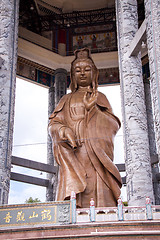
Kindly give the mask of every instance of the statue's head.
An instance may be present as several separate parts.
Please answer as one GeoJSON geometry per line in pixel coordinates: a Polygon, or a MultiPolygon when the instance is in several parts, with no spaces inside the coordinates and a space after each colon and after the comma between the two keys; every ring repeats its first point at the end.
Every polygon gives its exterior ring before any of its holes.
{"type": "Polygon", "coordinates": [[[88,48],[84,48],[75,51],[75,58],[71,64],[71,82],[70,87],[72,92],[75,92],[78,88],[79,86],[76,77],[77,72],[82,70],[81,69],[81,68],[84,69],[85,73],[87,77],[91,77],[91,82],[87,85],[90,85],[94,92],[97,89],[98,85],[98,71],[90,55],[90,52],[88,48]]]}

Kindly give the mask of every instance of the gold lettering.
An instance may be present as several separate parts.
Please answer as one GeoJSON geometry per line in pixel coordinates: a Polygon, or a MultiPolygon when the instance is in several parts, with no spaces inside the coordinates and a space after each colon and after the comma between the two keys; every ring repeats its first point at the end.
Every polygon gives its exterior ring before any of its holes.
{"type": "Polygon", "coordinates": [[[17,213],[17,219],[16,217],[17,222],[20,221],[25,221],[24,212],[23,214],[21,210],[20,212],[17,213]]]}
{"type": "Polygon", "coordinates": [[[51,215],[50,214],[51,210],[49,210],[43,209],[45,210],[41,211],[42,220],[46,219],[51,220],[51,215]]]}
{"type": "Polygon", "coordinates": [[[38,216],[38,214],[35,214],[35,211],[33,211],[32,216],[29,216],[30,220],[32,218],[37,218],[38,216]]]}
{"type": "Polygon", "coordinates": [[[6,223],[10,223],[10,221],[12,217],[10,214],[10,213],[9,211],[6,215],[5,219],[4,217],[6,223]]]}

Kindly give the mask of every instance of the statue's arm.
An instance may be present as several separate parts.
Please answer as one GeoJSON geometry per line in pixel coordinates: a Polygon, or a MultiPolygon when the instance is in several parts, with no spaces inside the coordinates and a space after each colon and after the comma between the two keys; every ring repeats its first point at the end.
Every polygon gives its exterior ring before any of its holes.
{"type": "Polygon", "coordinates": [[[57,143],[66,142],[73,148],[75,148],[77,147],[74,134],[72,130],[68,127],[65,120],[64,107],[67,100],[70,95],[71,94],[65,94],[60,100],[54,111],[51,115],[49,119],[50,120],[48,128],[50,135],[53,141],[53,143],[57,143]]]}
{"type": "Polygon", "coordinates": [[[63,120],[65,116],[64,117],[63,111],[62,111],[58,113],[50,120],[49,127],[48,127],[50,135],[54,143],[60,143],[65,142],[71,146],[74,150],[77,147],[76,140],[75,136],[73,132],[66,124],[64,120],[63,120]]]}

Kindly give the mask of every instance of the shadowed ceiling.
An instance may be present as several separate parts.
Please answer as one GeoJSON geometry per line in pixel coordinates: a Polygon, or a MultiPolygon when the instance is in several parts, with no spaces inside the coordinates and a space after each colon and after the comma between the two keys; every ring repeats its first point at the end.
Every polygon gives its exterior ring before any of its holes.
{"type": "MultiPolygon", "coordinates": [[[[108,24],[112,25],[110,28],[112,32],[116,28],[116,24],[115,1],[113,0],[53,0],[20,0],[19,22],[20,26],[25,28],[36,33],[41,34],[45,31],[50,31],[58,28],[63,29],[68,28],[72,29],[77,27],[90,26],[94,26],[108,24]]],[[[144,18],[144,11],[143,0],[138,0],[138,8],[139,22],[141,23],[144,18]]]]}

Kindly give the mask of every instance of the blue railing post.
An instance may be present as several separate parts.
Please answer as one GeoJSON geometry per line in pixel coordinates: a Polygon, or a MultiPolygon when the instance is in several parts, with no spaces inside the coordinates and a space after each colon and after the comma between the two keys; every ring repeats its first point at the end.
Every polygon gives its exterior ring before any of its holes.
{"type": "Polygon", "coordinates": [[[71,204],[71,223],[76,223],[76,194],[73,190],[71,193],[71,200],[70,198],[71,204]]]}
{"type": "Polygon", "coordinates": [[[118,207],[117,205],[118,211],[118,219],[119,221],[123,221],[124,220],[123,211],[123,205],[122,200],[119,196],[117,203],[118,201],[118,207]]]}
{"type": "Polygon", "coordinates": [[[95,204],[93,198],[91,198],[90,205],[90,220],[91,222],[95,222],[95,204]]]}
{"type": "Polygon", "coordinates": [[[146,212],[147,220],[152,220],[153,218],[152,210],[150,198],[148,197],[146,197],[146,212]]]}

